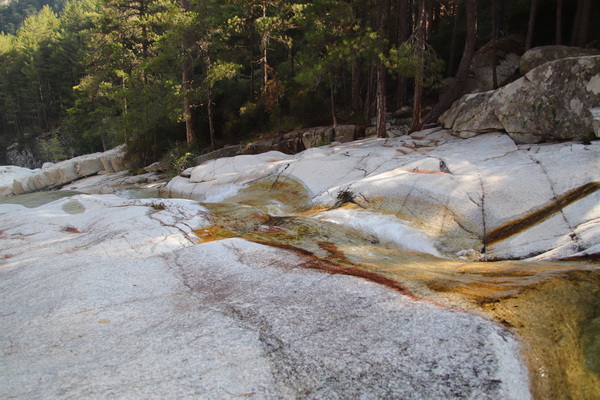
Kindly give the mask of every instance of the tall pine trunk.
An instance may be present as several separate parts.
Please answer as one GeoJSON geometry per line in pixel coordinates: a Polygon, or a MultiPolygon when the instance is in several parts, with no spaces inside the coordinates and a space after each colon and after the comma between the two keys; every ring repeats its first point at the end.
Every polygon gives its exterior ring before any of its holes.
{"type": "MultiPolygon", "coordinates": [[[[382,138],[386,137],[386,81],[387,73],[386,68],[382,60],[378,60],[377,65],[377,98],[376,102],[377,106],[377,121],[376,126],[377,136],[382,138]]],[[[379,33],[381,39],[387,39],[389,4],[387,0],[381,2],[380,9],[379,33]]],[[[387,48],[383,50],[387,53],[387,48]]]]}
{"type": "Polygon", "coordinates": [[[331,109],[332,125],[334,129],[337,127],[337,121],[335,107],[334,83],[334,80],[332,76],[330,74],[329,78],[330,94],[330,105],[331,109]]]}
{"type": "Polygon", "coordinates": [[[492,0],[492,14],[491,12],[492,18],[492,85],[493,89],[498,89],[497,68],[498,59],[497,54],[497,42],[496,44],[497,36],[497,30],[496,7],[496,0],[492,0]]]}
{"type": "Polygon", "coordinates": [[[381,60],[377,67],[377,119],[376,128],[378,137],[385,138],[386,136],[386,70],[385,66],[381,60]]]}
{"type": "Polygon", "coordinates": [[[589,23],[591,11],[591,0],[578,0],[577,5],[577,9],[572,32],[571,41],[571,46],[585,47],[587,39],[588,33],[589,23]]]}
{"type": "Polygon", "coordinates": [[[360,60],[357,58],[355,58],[352,63],[351,80],[351,108],[354,113],[360,113],[362,108],[361,89],[361,84],[360,73],[361,75],[360,66],[360,60]]]}
{"type": "Polygon", "coordinates": [[[454,22],[451,41],[450,48],[449,60],[447,70],[447,76],[452,76],[454,73],[457,48],[457,44],[460,21],[462,17],[462,3],[460,2],[455,5],[454,22]]]}
{"type": "Polygon", "coordinates": [[[562,20],[563,4],[563,0],[557,0],[556,19],[556,37],[555,44],[557,45],[561,45],[562,43],[562,20]]]}
{"type": "Polygon", "coordinates": [[[373,116],[373,103],[375,95],[376,77],[376,68],[372,65],[368,69],[367,86],[364,107],[364,112],[365,122],[367,126],[371,126],[371,120],[373,116]]]}
{"type": "MultiPolygon", "coordinates": [[[[398,9],[399,16],[398,27],[398,44],[404,43],[410,37],[411,21],[411,17],[409,0],[399,0],[398,9]]],[[[408,103],[408,98],[407,79],[402,74],[398,74],[397,79],[398,82],[396,104],[397,108],[404,106],[408,103]]]]}
{"type": "Polygon", "coordinates": [[[413,100],[413,105],[412,122],[410,130],[412,132],[421,130],[422,124],[422,98],[423,88],[424,66],[425,34],[425,25],[427,20],[424,0],[419,0],[418,14],[419,16],[417,21],[415,34],[417,49],[416,53],[417,61],[417,70],[415,76],[415,84],[413,100]]]}
{"type": "Polygon", "coordinates": [[[423,119],[423,124],[435,123],[440,116],[445,112],[460,95],[468,77],[469,71],[474,52],[477,29],[477,5],[475,0],[466,0],[467,32],[463,54],[453,83],[450,89],[446,92],[428,115],[423,119]]]}
{"type": "MultiPolygon", "coordinates": [[[[214,149],[215,147],[214,121],[213,113],[212,88],[209,83],[206,90],[207,96],[207,111],[209,127],[209,135],[211,144],[211,148],[214,149]]],[[[209,74],[212,67],[210,56],[207,48],[204,53],[204,59],[207,75],[209,74]]]]}
{"type": "MultiPolygon", "coordinates": [[[[262,79],[262,89],[264,93],[267,87],[268,79],[268,61],[267,57],[268,45],[268,34],[265,32],[261,33],[260,44],[261,57],[262,79]]],[[[262,17],[266,19],[267,13],[267,8],[265,3],[262,7],[262,17]]]]}
{"type": "MultiPolygon", "coordinates": [[[[182,45],[184,56],[182,64],[182,71],[183,101],[183,111],[186,129],[186,141],[189,145],[193,142],[196,136],[196,122],[194,108],[190,96],[190,91],[192,87],[193,74],[192,67],[192,62],[191,58],[187,53],[191,46],[190,41],[186,36],[183,41],[182,45]]],[[[180,0],[180,6],[185,13],[190,10],[189,0],[180,0]]]]}
{"type": "Polygon", "coordinates": [[[530,13],[529,17],[528,30],[526,39],[525,50],[529,50],[532,46],[533,42],[533,37],[535,21],[539,0],[531,0],[530,13]]]}

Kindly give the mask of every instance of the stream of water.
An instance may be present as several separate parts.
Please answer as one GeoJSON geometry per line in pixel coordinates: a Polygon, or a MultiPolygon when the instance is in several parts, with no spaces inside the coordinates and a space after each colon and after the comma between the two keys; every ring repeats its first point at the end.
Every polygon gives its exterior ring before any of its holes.
{"type": "MultiPolygon", "coordinates": [[[[275,185],[271,182],[258,182],[232,195],[222,202],[202,204],[211,211],[211,225],[195,231],[199,243],[237,237],[289,250],[320,261],[320,268],[327,272],[356,275],[385,284],[416,298],[446,307],[472,312],[507,326],[522,339],[525,359],[530,369],[534,399],[600,399],[600,269],[597,260],[562,262],[529,262],[525,261],[471,262],[443,254],[425,232],[421,232],[395,216],[362,209],[354,204],[346,203],[329,210],[308,206],[308,196],[300,185],[283,180],[275,185]]],[[[74,194],[70,192],[43,192],[3,200],[32,207],[74,194]]],[[[117,194],[127,198],[154,197],[157,192],[125,191],[117,194]]]]}

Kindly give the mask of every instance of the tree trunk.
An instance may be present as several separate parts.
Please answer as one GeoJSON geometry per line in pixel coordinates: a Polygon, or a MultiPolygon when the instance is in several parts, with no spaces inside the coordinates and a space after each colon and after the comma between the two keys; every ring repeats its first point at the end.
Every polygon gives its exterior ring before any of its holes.
{"type": "MultiPolygon", "coordinates": [[[[400,44],[405,42],[409,38],[411,26],[411,17],[409,4],[409,0],[400,0],[398,7],[399,18],[398,35],[398,43],[400,44]]],[[[397,77],[398,82],[396,103],[397,109],[407,104],[408,100],[407,79],[399,73],[397,77]]]]}
{"type": "Polygon", "coordinates": [[[562,18],[563,4],[563,0],[557,0],[556,19],[556,45],[561,45],[562,43],[562,18]]]}
{"type": "Polygon", "coordinates": [[[352,63],[352,74],[351,81],[352,79],[351,88],[351,108],[354,113],[360,113],[362,108],[361,90],[360,69],[360,60],[357,58],[355,58],[352,63]]]}
{"type": "Polygon", "coordinates": [[[384,138],[387,136],[386,131],[386,70],[385,66],[381,60],[377,67],[377,119],[376,128],[378,137],[384,138]]]}
{"type": "MultiPolygon", "coordinates": [[[[206,88],[207,98],[207,111],[209,127],[209,135],[212,149],[215,149],[214,121],[213,113],[212,92],[212,88],[210,84],[206,88]]],[[[206,67],[207,75],[210,71],[212,66],[209,52],[205,49],[204,55],[204,59],[206,67]]]]}
{"type": "Polygon", "coordinates": [[[454,73],[455,64],[457,47],[456,43],[458,39],[458,34],[460,23],[462,16],[462,3],[460,2],[455,6],[454,23],[451,40],[449,60],[447,71],[447,77],[452,76],[454,73]]]}
{"type": "Polygon", "coordinates": [[[570,45],[572,46],[576,46],[579,30],[579,26],[581,22],[581,12],[583,4],[583,0],[578,0],[577,3],[576,9],[571,36],[570,45]]]}
{"type": "Polygon", "coordinates": [[[371,119],[373,115],[373,101],[375,89],[374,81],[376,81],[376,75],[375,67],[371,66],[370,65],[369,70],[366,94],[364,106],[365,110],[364,113],[366,126],[371,126],[371,119]]]}
{"type": "Polygon", "coordinates": [[[333,79],[330,74],[329,80],[330,86],[330,103],[331,109],[332,123],[334,130],[337,126],[337,121],[335,109],[335,105],[334,88],[333,79]]]}
{"type": "MultiPolygon", "coordinates": [[[[127,98],[126,95],[123,100],[123,113],[126,114],[128,113],[128,109],[127,98]]],[[[121,90],[125,91],[126,89],[126,77],[124,74],[121,78],[121,90]]]]}
{"type": "Polygon", "coordinates": [[[571,46],[585,47],[587,40],[590,16],[591,12],[591,0],[579,0],[577,3],[577,10],[574,22],[572,35],[571,40],[571,46]]]}
{"type": "Polygon", "coordinates": [[[446,111],[459,96],[463,88],[468,76],[474,52],[477,28],[477,6],[475,0],[466,0],[467,32],[465,46],[460,64],[453,84],[449,90],[440,100],[428,115],[424,119],[423,124],[435,123],[440,116],[446,111]]]}
{"type": "MultiPolygon", "coordinates": [[[[383,61],[378,60],[377,67],[377,122],[376,124],[377,136],[382,138],[386,137],[386,82],[387,72],[383,61]]],[[[382,1],[380,8],[380,13],[379,34],[381,38],[387,40],[388,38],[387,32],[388,28],[389,2],[387,1],[382,1]]],[[[387,49],[383,50],[387,53],[387,49]]]]}
{"type": "MultiPolygon", "coordinates": [[[[260,45],[261,55],[262,79],[262,88],[263,92],[266,91],[267,84],[268,80],[268,64],[267,60],[268,40],[268,36],[266,32],[263,32],[261,35],[260,45]]],[[[263,18],[266,18],[267,9],[265,4],[262,7],[263,14],[263,18]]]]}
{"type": "Polygon", "coordinates": [[[194,109],[189,92],[191,88],[192,72],[190,59],[186,57],[183,64],[182,78],[183,82],[184,100],[183,98],[184,117],[186,128],[186,141],[189,145],[194,141],[196,134],[195,114],[194,109]]]}
{"type": "MultiPolygon", "coordinates": [[[[187,55],[187,51],[191,46],[187,37],[182,44],[184,55],[182,66],[182,83],[184,96],[183,101],[183,110],[186,129],[186,141],[189,145],[193,142],[196,136],[196,125],[194,108],[190,96],[190,92],[192,85],[193,75],[191,58],[187,55]]],[[[189,11],[190,7],[189,0],[180,0],[180,6],[183,11],[189,11]]]]}
{"type": "Polygon", "coordinates": [[[426,20],[424,34],[424,38],[425,42],[429,41],[432,33],[433,27],[433,16],[434,8],[433,1],[431,0],[425,0],[426,20]]]}
{"type": "Polygon", "coordinates": [[[415,76],[415,84],[413,102],[413,107],[412,122],[410,130],[412,132],[421,130],[422,124],[422,98],[423,86],[424,64],[425,34],[426,15],[424,0],[419,0],[419,5],[418,10],[419,16],[416,28],[415,34],[417,46],[417,70],[415,76]]]}
{"type": "Polygon", "coordinates": [[[212,94],[212,90],[210,86],[207,89],[207,110],[209,126],[209,133],[211,145],[211,149],[215,149],[215,143],[214,122],[213,111],[212,94]]]}
{"type": "Polygon", "coordinates": [[[250,99],[253,101],[255,98],[255,79],[254,75],[255,71],[255,28],[252,24],[251,40],[251,44],[250,73],[250,99]]]}
{"type": "Polygon", "coordinates": [[[587,43],[588,33],[589,24],[591,15],[591,0],[583,0],[583,6],[582,17],[579,32],[578,43],[576,44],[580,47],[585,47],[587,43]]]}
{"type": "Polygon", "coordinates": [[[493,89],[498,89],[497,70],[497,64],[498,62],[496,41],[497,37],[496,9],[496,0],[492,0],[492,14],[491,12],[492,18],[492,85],[493,89]]]}
{"type": "Polygon", "coordinates": [[[535,18],[539,1],[540,0],[531,0],[530,13],[529,18],[528,29],[525,47],[525,50],[529,50],[532,46],[533,42],[533,37],[535,21],[535,18]]]}
{"type": "Polygon", "coordinates": [[[192,66],[191,59],[186,55],[183,62],[182,73],[182,77],[184,97],[183,99],[184,117],[186,129],[186,143],[191,144],[194,140],[196,135],[195,114],[193,105],[190,96],[190,92],[192,85],[192,66]]]}

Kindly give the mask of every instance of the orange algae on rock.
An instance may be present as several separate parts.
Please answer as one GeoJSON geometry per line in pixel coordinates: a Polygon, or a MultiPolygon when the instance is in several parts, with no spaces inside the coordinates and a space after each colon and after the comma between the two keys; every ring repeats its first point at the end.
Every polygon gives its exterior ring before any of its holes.
{"type": "MultiPolygon", "coordinates": [[[[207,206],[213,213],[211,226],[195,231],[203,242],[236,237],[292,251],[306,259],[299,267],[320,270],[326,273],[351,275],[390,287],[417,300],[488,316],[511,329],[524,340],[524,356],[531,372],[532,390],[535,398],[546,399],[579,398],[597,399],[600,388],[597,371],[593,368],[593,358],[598,357],[596,320],[600,324],[600,296],[600,268],[590,260],[583,262],[526,262],[522,261],[472,262],[442,259],[431,255],[385,247],[355,230],[311,218],[316,210],[294,206],[294,211],[284,216],[272,216],[256,197],[254,204],[234,203],[207,206]]],[[[582,189],[583,193],[596,189],[592,186],[582,189]]],[[[267,191],[261,194],[269,198],[272,192],[267,191]]],[[[342,207],[361,207],[358,203],[342,207]]]]}
{"type": "Polygon", "coordinates": [[[198,244],[208,242],[230,238],[239,236],[236,232],[216,225],[212,225],[207,227],[199,229],[193,231],[200,240],[198,244]]]}

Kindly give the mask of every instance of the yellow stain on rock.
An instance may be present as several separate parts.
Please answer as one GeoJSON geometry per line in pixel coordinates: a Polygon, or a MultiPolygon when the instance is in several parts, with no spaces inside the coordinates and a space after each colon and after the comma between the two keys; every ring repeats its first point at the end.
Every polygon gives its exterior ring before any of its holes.
{"type": "Polygon", "coordinates": [[[239,236],[239,234],[231,230],[215,225],[211,225],[211,226],[199,229],[193,231],[200,240],[198,243],[203,243],[225,239],[239,236]]]}
{"type": "MultiPolygon", "coordinates": [[[[205,205],[211,212],[211,225],[194,231],[200,243],[237,237],[295,252],[308,259],[305,268],[314,268],[330,273],[354,275],[391,287],[418,300],[425,300],[442,306],[475,313],[496,320],[524,340],[523,354],[531,372],[533,398],[546,399],[600,399],[600,365],[596,360],[600,358],[600,265],[592,260],[572,262],[527,262],[519,261],[473,262],[443,259],[431,255],[385,247],[356,230],[313,218],[314,214],[324,210],[307,208],[305,188],[295,181],[281,177],[272,177],[255,183],[225,203],[205,205]],[[274,215],[270,210],[281,204],[280,213],[274,215]]],[[[556,212],[572,202],[598,190],[598,183],[592,183],[561,196],[551,205],[509,227],[502,227],[488,234],[488,243],[499,241],[556,212]]],[[[403,217],[400,202],[380,204],[374,198],[366,205],[358,204],[347,203],[341,207],[356,208],[367,206],[403,217]]],[[[421,216],[429,225],[441,210],[429,210],[429,214],[421,216]]],[[[426,222],[408,214],[405,218],[418,227],[426,222]]],[[[467,240],[474,247],[482,244],[480,236],[475,235],[467,240]]]]}

